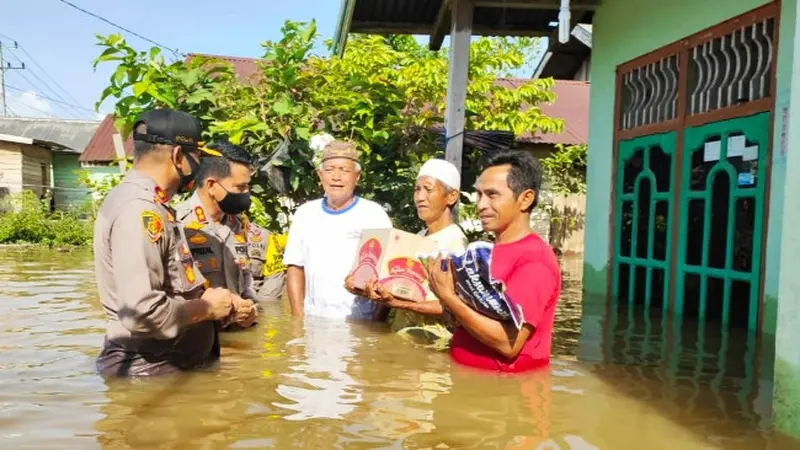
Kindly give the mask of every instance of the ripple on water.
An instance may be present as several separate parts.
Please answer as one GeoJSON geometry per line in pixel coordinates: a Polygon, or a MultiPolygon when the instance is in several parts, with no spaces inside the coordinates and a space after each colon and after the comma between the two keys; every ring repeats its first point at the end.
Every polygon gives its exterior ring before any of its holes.
{"type": "Polygon", "coordinates": [[[553,350],[557,356],[549,370],[523,377],[488,376],[453,367],[446,353],[424,350],[381,328],[321,320],[293,321],[280,305],[268,305],[256,329],[222,335],[223,358],[218,370],[149,380],[104,380],[95,374],[94,361],[103,339],[103,314],[96,296],[90,254],[0,250],[0,448],[96,447],[121,448],[198,448],[363,449],[381,448],[580,449],[631,449],[784,448],[757,424],[764,418],[747,403],[770,389],[744,369],[742,343],[731,338],[725,345],[691,333],[671,342],[659,320],[630,322],[627,313],[610,320],[593,316],[587,322],[581,309],[580,284],[567,282],[558,311],[553,350]],[[578,361],[578,355],[590,355],[592,363],[578,361]]]}

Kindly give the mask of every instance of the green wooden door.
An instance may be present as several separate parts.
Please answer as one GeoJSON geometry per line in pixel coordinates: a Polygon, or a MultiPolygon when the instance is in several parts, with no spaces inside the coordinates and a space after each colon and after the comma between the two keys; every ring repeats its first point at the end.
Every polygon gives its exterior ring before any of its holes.
{"type": "Polygon", "coordinates": [[[613,296],[631,304],[641,304],[663,308],[667,307],[670,272],[670,260],[672,212],[674,159],[676,148],[676,132],[645,136],[619,142],[616,169],[615,228],[612,292],[613,296]]]}
{"type": "Polygon", "coordinates": [[[757,327],[760,279],[766,169],[770,127],[770,117],[768,111],[752,116],[733,119],[685,129],[682,163],[682,179],[679,204],[678,259],[677,263],[675,313],[696,316],[702,321],[709,319],[719,321],[724,325],[733,325],[753,329],[757,327]]]}

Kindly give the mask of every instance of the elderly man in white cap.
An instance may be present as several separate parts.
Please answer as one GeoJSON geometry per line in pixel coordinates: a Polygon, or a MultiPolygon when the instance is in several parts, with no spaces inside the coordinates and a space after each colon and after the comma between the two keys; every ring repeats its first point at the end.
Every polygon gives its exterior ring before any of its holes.
{"type": "MultiPolygon", "coordinates": [[[[452,252],[463,252],[469,242],[463,230],[454,220],[453,211],[459,200],[461,179],[459,171],[452,163],[441,159],[432,159],[424,163],[418,174],[415,187],[414,199],[418,216],[427,226],[417,234],[425,236],[437,242],[440,250],[452,252]]],[[[376,283],[370,283],[367,294],[371,298],[397,310],[392,321],[392,330],[397,331],[412,326],[439,324],[442,319],[435,317],[442,314],[442,308],[435,296],[431,294],[427,302],[414,303],[395,299],[376,283]]]]}

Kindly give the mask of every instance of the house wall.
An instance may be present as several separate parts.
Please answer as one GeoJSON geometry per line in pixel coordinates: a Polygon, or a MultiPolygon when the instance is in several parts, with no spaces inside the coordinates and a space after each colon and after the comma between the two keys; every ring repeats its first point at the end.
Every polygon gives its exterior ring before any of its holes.
{"type": "MultiPolygon", "coordinates": [[[[547,181],[546,178],[541,203],[551,206],[547,209],[538,208],[532,215],[532,227],[540,236],[549,241],[552,247],[560,254],[577,255],[583,254],[584,248],[585,208],[586,204],[585,195],[577,194],[563,197],[547,192],[547,181]]],[[[531,151],[533,155],[539,159],[547,158],[556,148],[551,144],[527,144],[517,146],[517,148],[531,151]]]]}
{"type": "Polygon", "coordinates": [[[590,81],[591,77],[590,75],[591,65],[591,52],[590,55],[582,62],[581,66],[578,70],[572,80],[581,81],[590,81]]]}
{"type": "MultiPolygon", "coordinates": [[[[800,353],[796,348],[800,333],[795,323],[800,314],[800,258],[800,236],[795,230],[800,218],[800,205],[791,193],[800,192],[800,152],[800,116],[790,111],[800,111],[800,84],[792,90],[792,75],[800,71],[800,37],[795,33],[798,20],[797,0],[781,0],[773,137],[773,152],[767,236],[761,347],[760,387],[756,403],[772,403],[774,425],[781,431],[800,437],[800,353]]],[[[585,315],[582,328],[586,334],[600,328],[607,284],[610,204],[612,189],[614,116],[615,70],[618,65],[769,2],[765,0],[675,0],[668,2],[657,0],[605,0],[594,16],[592,79],[587,187],[587,219],[583,285],[587,293],[584,310],[598,311],[594,316],[585,315]]],[[[592,352],[589,345],[580,352],[592,352]]]]}
{"type": "Polygon", "coordinates": [[[52,155],[53,163],[53,179],[55,203],[55,207],[59,209],[66,209],[72,207],[77,207],[85,203],[89,200],[89,190],[81,186],[79,182],[79,172],[81,168],[78,161],[79,155],[72,153],[55,153],[52,155]]]}
{"type": "Polygon", "coordinates": [[[40,197],[44,192],[44,188],[52,186],[52,159],[50,150],[34,146],[22,145],[22,180],[23,188],[30,190],[40,197]]]}
{"type": "Polygon", "coordinates": [[[20,145],[12,143],[0,142],[0,199],[6,196],[20,191],[22,183],[22,173],[21,169],[22,163],[22,155],[20,145]]]}
{"type": "MultiPolygon", "coordinates": [[[[587,183],[587,221],[584,256],[584,290],[600,299],[606,292],[609,251],[609,218],[612,187],[614,116],[616,66],[624,63],[718,23],[767,3],[765,0],[675,0],[668,2],[657,0],[606,0],[598,7],[593,22],[593,40],[591,72],[592,86],[590,97],[589,145],[587,183]]],[[[785,0],[789,4],[795,0],[785,0]]]]}

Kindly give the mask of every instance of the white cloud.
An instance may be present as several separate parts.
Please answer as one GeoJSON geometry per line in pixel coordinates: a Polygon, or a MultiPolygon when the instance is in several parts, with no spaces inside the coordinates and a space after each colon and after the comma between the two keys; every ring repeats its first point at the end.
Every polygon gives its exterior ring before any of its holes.
{"type": "Polygon", "coordinates": [[[32,91],[28,91],[20,93],[7,92],[6,100],[8,108],[8,115],[15,115],[23,117],[53,117],[53,112],[52,107],[48,101],[42,98],[36,93],[32,91]]]}

